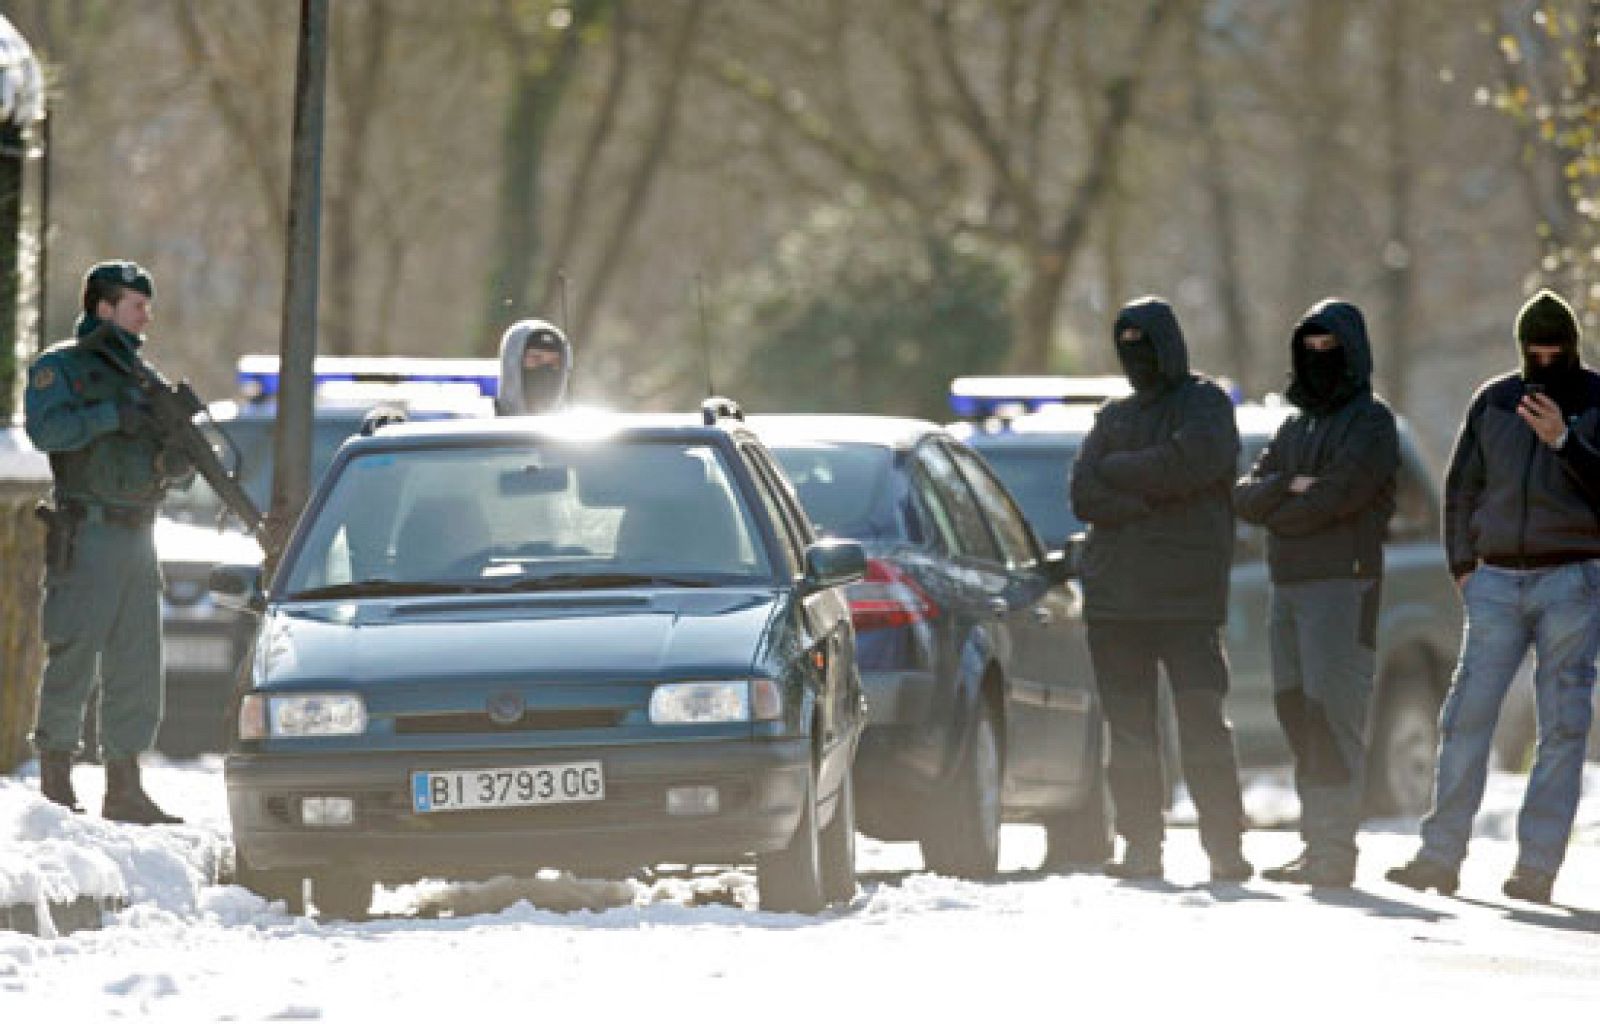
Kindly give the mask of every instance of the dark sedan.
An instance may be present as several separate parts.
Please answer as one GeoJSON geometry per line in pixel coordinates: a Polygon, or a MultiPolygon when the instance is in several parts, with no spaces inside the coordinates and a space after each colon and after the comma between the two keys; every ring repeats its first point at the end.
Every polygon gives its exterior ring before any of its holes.
{"type": "Polygon", "coordinates": [[[854,894],[854,808],[850,769],[865,714],[843,586],[861,576],[863,553],[853,542],[817,542],[756,437],[713,411],[702,419],[575,416],[391,427],[345,445],[310,503],[267,596],[258,595],[254,567],[224,568],[213,578],[220,594],[265,610],[233,719],[234,740],[224,768],[242,884],[295,906],[308,877],[322,913],[348,917],[366,912],[373,882],[531,872],[546,866],[610,873],[661,863],[755,863],[763,908],[809,910],[854,894]]]}
{"type": "Polygon", "coordinates": [[[779,460],[809,515],[824,534],[861,540],[868,553],[866,577],[848,590],[870,715],[857,766],[860,818],[865,832],[884,839],[918,840],[930,869],[979,878],[995,873],[1001,821],[1045,823],[1049,831],[1051,863],[1096,863],[1107,855],[1109,842],[1103,782],[1101,715],[1086,656],[1079,600],[1063,556],[1047,557],[1003,486],[974,453],[933,423],[891,417],[760,417],[752,423],[779,460]]]}

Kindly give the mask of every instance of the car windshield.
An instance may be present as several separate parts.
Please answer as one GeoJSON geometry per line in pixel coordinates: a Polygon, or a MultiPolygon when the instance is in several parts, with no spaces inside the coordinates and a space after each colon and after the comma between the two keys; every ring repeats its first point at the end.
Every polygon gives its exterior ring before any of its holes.
{"type": "Polygon", "coordinates": [[[984,446],[980,438],[971,441],[1014,497],[1042,541],[1049,547],[1057,547],[1073,534],[1085,530],[1083,524],[1073,513],[1070,503],[1070,473],[1077,454],[1077,445],[1046,448],[1027,448],[1012,446],[984,446]]]}
{"type": "MultiPolygon", "coordinates": [[[[242,486],[259,508],[265,509],[270,500],[275,420],[267,417],[250,417],[217,422],[233,446],[218,442],[215,428],[203,428],[221,455],[224,465],[235,472],[242,486]]],[[[311,483],[314,487],[326,472],[341,444],[360,429],[362,417],[358,413],[335,418],[320,416],[314,421],[311,460],[311,483]]],[[[178,520],[199,523],[215,522],[222,512],[220,499],[204,479],[197,475],[190,484],[169,494],[162,507],[163,514],[178,520]]]]}
{"type": "Polygon", "coordinates": [[[665,441],[606,441],[602,443],[544,442],[388,450],[357,455],[344,465],[284,577],[287,598],[541,590],[553,588],[613,588],[655,584],[697,586],[771,580],[771,566],[759,533],[719,451],[713,447],[665,441]]]}
{"type": "Polygon", "coordinates": [[[795,489],[797,497],[821,534],[845,538],[870,538],[876,534],[869,522],[890,468],[891,452],[887,447],[861,443],[787,442],[770,446],[771,450],[795,489]]]}

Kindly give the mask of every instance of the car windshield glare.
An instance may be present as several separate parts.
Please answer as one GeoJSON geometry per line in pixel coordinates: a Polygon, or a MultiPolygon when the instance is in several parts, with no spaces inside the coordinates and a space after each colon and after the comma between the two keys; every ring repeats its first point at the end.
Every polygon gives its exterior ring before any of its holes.
{"type": "Polygon", "coordinates": [[[433,446],[359,454],[343,466],[285,574],[284,596],[295,599],[390,595],[678,585],[689,587],[770,579],[766,550],[718,449],[679,442],[610,440],[433,446]]]}

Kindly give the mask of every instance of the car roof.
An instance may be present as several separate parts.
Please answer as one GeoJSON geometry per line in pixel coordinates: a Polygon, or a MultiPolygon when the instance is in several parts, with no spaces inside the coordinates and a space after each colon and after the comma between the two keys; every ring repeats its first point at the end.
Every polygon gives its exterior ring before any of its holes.
{"type": "Polygon", "coordinates": [[[780,447],[786,443],[815,442],[845,442],[875,445],[895,449],[909,449],[930,434],[947,435],[946,429],[934,422],[915,418],[880,415],[784,414],[753,417],[747,424],[770,446],[780,447]]]}
{"type": "MultiPolygon", "coordinates": [[[[1067,440],[1078,441],[1092,428],[1098,409],[1082,406],[1063,406],[1045,409],[1004,421],[964,422],[951,426],[952,434],[972,444],[983,447],[1041,448],[1058,445],[1067,440]]],[[[1286,403],[1241,403],[1235,407],[1236,422],[1241,435],[1248,437],[1269,437],[1296,408],[1286,403]]]]}
{"type": "Polygon", "coordinates": [[[708,426],[700,414],[669,413],[623,414],[591,409],[578,409],[543,415],[418,420],[388,424],[376,430],[372,435],[351,441],[351,446],[390,448],[403,448],[418,444],[446,444],[454,442],[508,443],[528,438],[586,440],[638,435],[679,437],[708,440],[736,433],[750,435],[740,419],[721,419],[708,426]]]}

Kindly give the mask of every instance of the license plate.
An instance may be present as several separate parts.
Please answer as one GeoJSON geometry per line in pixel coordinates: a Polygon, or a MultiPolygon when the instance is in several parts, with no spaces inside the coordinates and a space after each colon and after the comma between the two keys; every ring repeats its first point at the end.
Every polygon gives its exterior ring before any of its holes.
{"type": "Polygon", "coordinates": [[[575,802],[599,801],[604,798],[603,772],[599,760],[566,764],[439,771],[418,771],[412,773],[413,810],[419,814],[465,810],[509,808],[575,802]]]}
{"type": "Polygon", "coordinates": [[[234,646],[231,640],[224,638],[190,638],[177,637],[165,639],[163,646],[163,660],[166,670],[173,671],[231,672],[234,668],[234,646]]]}

